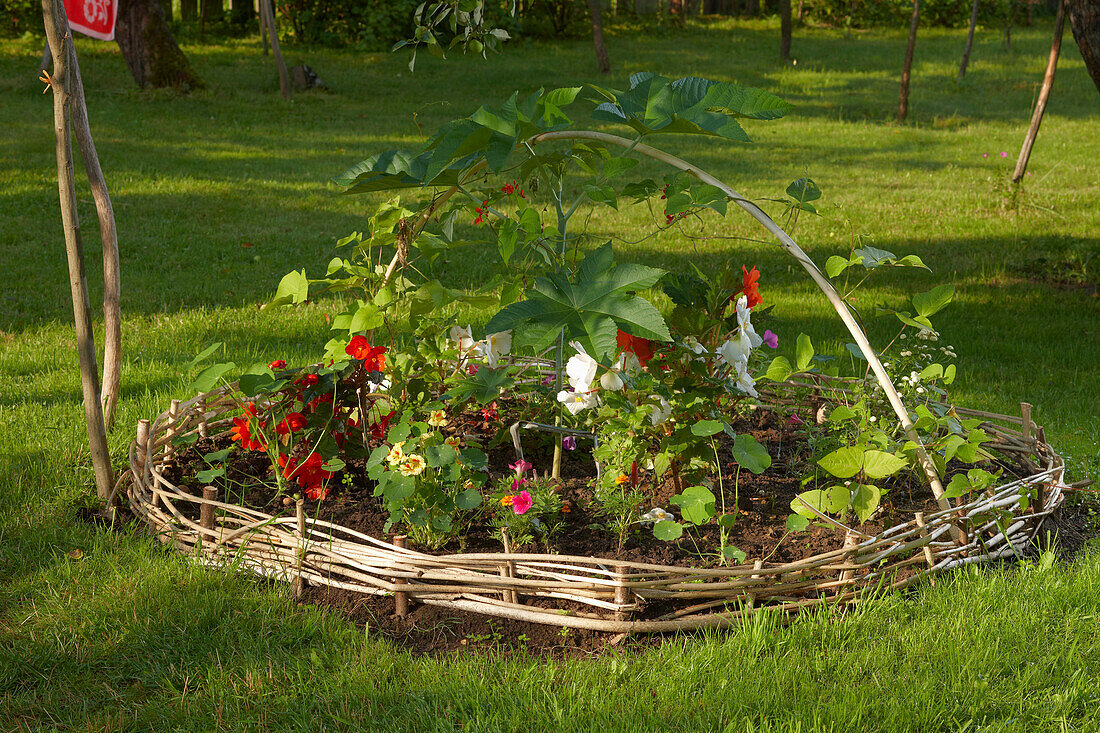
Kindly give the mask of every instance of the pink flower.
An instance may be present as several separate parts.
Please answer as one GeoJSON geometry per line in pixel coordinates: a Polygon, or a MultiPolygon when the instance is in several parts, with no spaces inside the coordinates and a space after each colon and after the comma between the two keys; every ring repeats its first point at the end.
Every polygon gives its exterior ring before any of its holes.
{"type": "Polygon", "coordinates": [[[533,501],[528,491],[525,490],[514,496],[512,506],[513,510],[516,515],[521,515],[525,513],[531,508],[533,501]]]}
{"type": "Polygon", "coordinates": [[[521,458],[514,463],[507,466],[517,472],[517,476],[522,476],[527,471],[533,469],[533,464],[521,458]]]}
{"type": "Polygon", "coordinates": [[[778,345],[778,335],[766,329],[762,337],[763,343],[773,349],[776,349],[778,345]]]}
{"type": "Polygon", "coordinates": [[[982,156],[984,158],[988,158],[989,156],[989,154],[987,153],[983,153],[982,156]]]}
{"type": "Polygon", "coordinates": [[[481,364],[469,364],[467,367],[467,373],[469,376],[473,376],[477,374],[481,367],[481,364]]]}
{"type": "Polygon", "coordinates": [[[1008,156],[1008,152],[1003,150],[1000,152],[1000,156],[1003,158],[1007,158],[1008,156]]]}
{"type": "Polygon", "coordinates": [[[567,436],[562,439],[562,445],[563,449],[568,450],[575,450],[577,446],[576,439],[574,436],[567,436]]]}
{"type": "Polygon", "coordinates": [[[797,414],[793,414],[790,416],[789,423],[792,425],[800,425],[804,424],[804,420],[802,420],[797,414]]]}

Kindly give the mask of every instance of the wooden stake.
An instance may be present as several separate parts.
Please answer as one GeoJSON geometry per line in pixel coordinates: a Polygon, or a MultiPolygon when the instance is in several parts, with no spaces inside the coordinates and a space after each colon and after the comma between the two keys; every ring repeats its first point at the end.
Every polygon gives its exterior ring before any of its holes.
{"type": "Polygon", "coordinates": [[[148,473],[148,458],[147,451],[149,440],[149,430],[150,424],[148,419],[140,419],[137,424],[135,439],[135,453],[137,468],[141,470],[142,475],[140,481],[138,476],[134,477],[135,481],[141,484],[144,484],[145,477],[148,473]]]}
{"type": "MultiPolygon", "coordinates": [[[[848,550],[858,545],[860,541],[859,536],[853,533],[848,533],[845,537],[843,545],[843,550],[848,550]]],[[[839,573],[839,581],[843,583],[850,581],[854,575],[854,571],[848,570],[844,570],[839,573]]],[[[846,551],[842,556],[843,560],[847,562],[851,557],[846,551]]]]}
{"type": "Polygon", "coordinates": [[[1031,152],[1040,127],[1053,83],[1059,57],[1065,21],[1065,0],[1058,0],[1057,12],[1052,43],[1047,65],[1039,95],[1026,136],[1023,143],[1012,178],[1012,183],[1019,183],[1025,175],[1031,152]]]}
{"type": "Polygon", "coordinates": [[[54,119],[59,195],[75,323],[86,424],[98,498],[107,501],[115,483],[107,443],[94,339],[92,328],[82,245],[78,220],[71,143],[70,117],[72,102],[69,91],[71,84],[70,54],[66,50],[65,43],[72,43],[62,0],[42,0],[45,29],[54,60],[54,72],[50,82],[54,103],[54,119]]]}
{"type": "Polygon", "coordinates": [[[1023,440],[1027,443],[1031,443],[1033,439],[1032,436],[1032,428],[1031,415],[1032,405],[1029,403],[1021,402],[1022,429],[1021,429],[1023,440]]]}
{"type": "MultiPolygon", "coordinates": [[[[501,577],[510,578],[515,578],[515,567],[514,562],[509,561],[501,566],[500,573],[501,577]]],[[[518,597],[516,591],[509,589],[503,589],[502,594],[503,600],[510,603],[518,604],[518,597]]],[[[502,541],[504,546],[505,554],[510,555],[512,551],[511,541],[506,528],[502,530],[502,541]]]]}
{"type": "Polygon", "coordinates": [[[168,427],[166,431],[166,436],[170,439],[165,447],[165,459],[171,461],[175,459],[176,452],[174,447],[173,440],[178,433],[178,429],[177,425],[178,419],[180,400],[172,399],[170,405],[168,412],[168,427]]]}
{"type": "Polygon", "coordinates": [[[289,98],[290,92],[288,74],[285,63],[281,54],[278,37],[271,0],[259,0],[262,13],[266,14],[266,23],[270,33],[272,51],[275,58],[278,71],[281,92],[284,99],[289,98]]]}
{"type": "Polygon", "coordinates": [[[307,582],[302,575],[302,571],[307,544],[306,529],[305,500],[300,498],[296,501],[296,511],[297,529],[300,540],[300,545],[298,559],[298,573],[294,582],[294,591],[295,597],[300,598],[304,595],[305,590],[307,586],[307,582]]]}
{"type": "MultiPolygon", "coordinates": [[[[928,544],[925,544],[922,549],[926,561],[930,570],[935,567],[935,563],[931,548],[928,544]]],[[[915,520],[917,524],[922,530],[920,534],[923,538],[928,536],[926,531],[924,531],[925,525],[924,516],[923,512],[915,512],[915,520]]],[[[930,584],[935,585],[935,578],[931,575],[929,575],[930,584]]]]}
{"type": "MultiPolygon", "coordinates": [[[[395,616],[398,618],[405,618],[408,612],[408,599],[406,593],[399,591],[395,591],[395,616]]],[[[400,535],[393,538],[393,544],[398,547],[404,549],[406,545],[407,536],[400,535]]],[[[395,578],[394,586],[405,586],[403,579],[395,578]]]]}
{"type": "MultiPolygon", "coordinates": [[[[216,509],[211,502],[217,501],[218,493],[218,489],[213,486],[203,486],[203,497],[204,501],[200,507],[200,526],[204,529],[209,530],[213,530],[215,526],[216,509]]],[[[198,535],[198,545],[201,553],[204,543],[207,539],[208,535],[201,532],[198,535]]],[[[212,537],[210,539],[216,544],[212,537]]]]}
{"type": "MultiPolygon", "coordinates": [[[[633,593],[629,588],[622,584],[624,579],[628,572],[628,568],[624,566],[614,566],[616,585],[614,591],[614,601],[616,605],[623,606],[630,605],[634,603],[633,593]]],[[[632,614],[631,610],[620,609],[615,612],[616,619],[621,620],[627,620],[632,614]]]]}

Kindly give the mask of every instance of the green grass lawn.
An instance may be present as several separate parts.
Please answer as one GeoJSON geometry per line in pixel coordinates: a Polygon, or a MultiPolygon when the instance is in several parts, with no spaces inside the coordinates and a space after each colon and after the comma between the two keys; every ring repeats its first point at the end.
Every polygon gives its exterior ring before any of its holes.
{"type": "MultiPolygon", "coordinates": [[[[822,217],[801,219],[795,237],[819,263],[857,241],[922,257],[935,272],[883,278],[864,291],[860,304],[900,304],[907,293],[951,280],[960,296],[938,321],[959,356],[959,403],[1010,413],[1029,400],[1051,443],[1068,456],[1071,480],[1100,476],[1100,303],[1091,288],[1055,286],[1049,280],[1100,282],[1100,100],[1069,37],[1024,187],[1015,197],[1007,184],[1046,62],[1050,25],[1017,30],[1007,52],[996,29],[980,31],[965,82],[954,80],[964,32],[923,29],[917,48],[909,124],[894,125],[903,32],[797,31],[792,65],[779,62],[774,23],[722,22],[656,36],[611,35],[612,79],[598,78],[588,42],[519,42],[490,62],[420,58],[412,76],[404,56],[323,49],[287,48],[290,63],[308,62],[333,90],[281,100],[272,64],[252,41],[184,45],[207,90],[189,95],[135,90],[115,45],[78,40],[92,127],[114,203],[122,258],[125,362],[117,428],[109,440],[120,467],[135,424],[185,394],[191,357],[212,341],[225,341],[229,359],[304,361],[323,344],[324,301],[296,310],[258,311],[285,272],[298,266],[322,273],[334,240],[362,227],[373,199],[335,196],[329,179],[375,150],[416,144],[442,122],[520,90],[594,82],[623,87],[629,72],[649,69],[672,77],[693,74],[764,87],[795,104],[790,116],[773,123],[748,123],[753,146],[669,138],[662,144],[754,198],[778,197],[789,181],[808,174],[824,189],[822,217]]],[[[1012,567],[960,573],[911,596],[883,600],[843,616],[820,614],[783,628],[764,615],[729,633],[670,640],[658,648],[590,661],[552,662],[523,656],[416,659],[334,614],[289,603],[284,589],[203,570],[133,530],[111,533],[79,522],[76,511],[95,493],[86,444],[57,197],[51,103],[35,78],[41,40],[0,41],[0,574],[0,730],[321,730],[531,730],[654,729],[753,731],[1052,731],[1100,729],[1100,645],[1097,634],[1100,555],[1086,553],[1070,565],[1012,567]]],[[[824,350],[840,349],[843,329],[805,276],[742,215],[708,221],[702,234],[736,238],[692,240],[682,232],[630,245],[649,220],[643,208],[591,211],[591,230],[617,240],[622,256],[674,269],[731,260],[759,266],[787,348],[803,330],[824,350]]],[[[101,298],[97,226],[90,191],[78,185],[93,304],[101,298]]],[[[476,282],[476,260],[455,260],[455,274],[476,282]]]]}

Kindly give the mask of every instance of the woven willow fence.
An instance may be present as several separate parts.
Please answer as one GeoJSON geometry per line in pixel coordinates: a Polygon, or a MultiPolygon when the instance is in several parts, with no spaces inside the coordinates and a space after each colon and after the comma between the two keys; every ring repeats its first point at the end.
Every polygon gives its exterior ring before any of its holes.
{"type": "MultiPolygon", "coordinates": [[[[194,434],[213,437],[227,433],[239,409],[225,388],[173,406],[153,420],[141,420],[129,456],[131,471],[125,479],[129,507],[163,540],[215,567],[227,567],[293,583],[299,592],[308,584],[394,597],[396,613],[403,614],[412,602],[531,622],[620,633],[674,631],[727,625],[763,604],[788,613],[818,605],[849,602],[868,592],[902,588],[951,568],[1023,554],[1043,520],[1062,503],[1064,461],[1046,444],[1043,429],[1032,423],[1028,404],[1018,418],[956,408],[960,416],[980,418],[993,441],[985,446],[997,454],[1007,476],[1018,477],[962,505],[914,516],[912,520],[870,537],[822,515],[844,539],[842,548],[786,564],[750,560],[735,567],[691,568],[566,555],[499,553],[432,555],[405,548],[400,537],[390,542],[307,516],[300,500],[293,515],[277,516],[218,500],[216,490],[208,487],[200,497],[172,484],[164,475],[175,460],[176,437],[194,434]],[[645,605],[659,602],[662,614],[641,614],[645,605]]],[[[818,408],[847,391],[843,380],[816,379],[779,385],[768,397],[773,409],[818,408]]]]}

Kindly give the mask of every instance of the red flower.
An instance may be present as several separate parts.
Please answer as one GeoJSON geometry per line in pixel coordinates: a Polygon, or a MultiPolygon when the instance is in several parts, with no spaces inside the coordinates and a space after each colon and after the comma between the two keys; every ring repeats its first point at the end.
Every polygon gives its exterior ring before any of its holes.
{"type": "Polygon", "coordinates": [[[320,394],[308,403],[308,407],[310,410],[315,412],[320,405],[333,402],[333,395],[329,392],[325,392],[320,394]]]}
{"type": "Polygon", "coordinates": [[[347,354],[362,361],[364,368],[368,371],[385,371],[385,357],[386,347],[382,346],[372,347],[365,337],[360,335],[352,338],[345,350],[347,354]]]}
{"type": "Polygon", "coordinates": [[[488,206],[488,202],[489,201],[485,200],[482,207],[475,207],[475,212],[478,214],[473,223],[476,225],[482,223],[484,215],[487,213],[488,206]]]}
{"type": "Polygon", "coordinates": [[[285,360],[279,359],[275,360],[268,365],[269,368],[273,370],[278,369],[282,369],[286,367],[286,363],[285,360]]]}
{"type": "Polygon", "coordinates": [[[743,264],[743,288],[739,292],[744,293],[747,297],[747,307],[752,308],[757,305],[762,304],[763,300],[758,289],[758,282],[760,274],[755,266],[749,271],[743,264]]]}
{"type": "Polygon", "coordinates": [[[276,433],[280,436],[299,431],[306,426],[307,420],[303,414],[295,412],[296,413],[290,413],[276,426],[276,433]]]}
{"type": "Polygon", "coordinates": [[[245,450],[261,451],[266,449],[266,445],[263,441],[261,436],[253,438],[251,432],[251,425],[252,419],[257,417],[256,409],[253,403],[246,403],[243,409],[242,416],[238,418],[233,418],[234,427],[231,429],[233,441],[238,441],[245,450]]]}
{"type": "Polygon", "coordinates": [[[513,193],[515,189],[514,183],[506,183],[501,189],[502,192],[509,195],[513,193]]]}
{"type": "Polygon", "coordinates": [[[617,344],[619,349],[624,353],[631,353],[635,355],[643,368],[647,365],[647,363],[653,356],[652,343],[647,339],[633,336],[620,329],[617,333],[617,344]]]}
{"type": "Polygon", "coordinates": [[[392,411],[378,422],[372,424],[369,429],[372,437],[381,440],[387,432],[389,423],[396,413],[395,411],[392,411]]]}
{"type": "Polygon", "coordinates": [[[283,475],[286,480],[295,480],[306,492],[307,496],[316,499],[324,499],[327,495],[327,488],[323,487],[324,482],[333,476],[334,472],[323,469],[323,460],[319,453],[313,452],[303,462],[299,462],[297,458],[280,454],[278,461],[279,466],[283,468],[283,475]]]}
{"type": "Polygon", "coordinates": [[[481,413],[484,421],[487,422],[499,419],[497,408],[497,402],[493,401],[488,408],[482,408],[481,413]]]}
{"type": "Polygon", "coordinates": [[[312,373],[308,373],[293,382],[294,384],[304,389],[314,386],[318,383],[319,379],[318,375],[312,373]]]}

